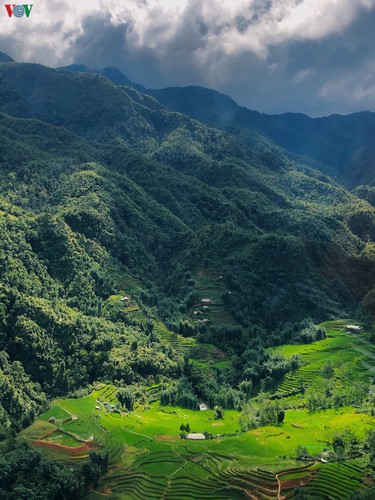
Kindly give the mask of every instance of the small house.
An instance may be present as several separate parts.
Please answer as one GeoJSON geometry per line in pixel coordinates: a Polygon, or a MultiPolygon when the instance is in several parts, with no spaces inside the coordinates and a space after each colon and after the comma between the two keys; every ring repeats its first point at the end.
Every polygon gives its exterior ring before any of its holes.
{"type": "Polygon", "coordinates": [[[362,327],[358,325],[349,324],[345,326],[346,331],[353,333],[357,333],[363,330],[363,327],[362,327]]]}
{"type": "Polygon", "coordinates": [[[108,403],[106,405],[107,410],[112,411],[113,411],[117,408],[113,405],[108,403]]]}
{"type": "Polygon", "coordinates": [[[204,434],[202,433],[189,433],[186,437],[186,439],[199,440],[205,440],[206,438],[204,434]]]}
{"type": "Polygon", "coordinates": [[[124,296],[120,298],[121,302],[125,303],[129,302],[130,298],[128,296],[124,296]]]}
{"type": "Polygon", "coordinates": [[[202,298],[201,300],[201,304],[203,305],[207,305],[212,304],[212,300],[208,298],[202,298]]]}
{"type": "Polygon", "coordinates": [[[208,410],[208,406],[206,404],[202,403],[200,404],[199,405],[199,410],[202,411],[208,410]]]}

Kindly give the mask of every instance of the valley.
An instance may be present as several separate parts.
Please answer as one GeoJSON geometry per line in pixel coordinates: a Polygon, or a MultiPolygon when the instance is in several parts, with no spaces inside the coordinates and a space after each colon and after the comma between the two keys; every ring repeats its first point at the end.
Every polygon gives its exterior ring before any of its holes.
{"type": "Polygon", "coordinates": [[[175,406],[163,406],[158,399],[162,384],[155,384],[147,388],[148,402],[136,401],[132,412],[122,408],[117,398],[118,388],[100,383],[89,396],[76,399],[56,399],[47,413],[40,416],[31,427],[23,431],[22,435],[33,442],[41,452],[54,460],[58,459],[73,465],[88,456],[90,449],[109,453],[109,470],[90,493],[91,500],[106,497],[115,499],[206,498],[247,498],[262,499],[294,497],[296,488],[300,486],[314,498],[343,500],[359,488],[366,488],[365,478],[368,471],[370,450],[364,445],[368,431],[374,432],[375,419],[371,411],[373,402],[368,399],[366,388],[372,379],[374,348],[368,341],[369,333],[350,334],[344,330],[350,320],[325,323],[327,338],[310,344],[281,346],[273,349],[274,353],[282,352],[286,357],[296,354],[302,357],[302,365],[292,374],[287,374],[273,393],[260,394],[250,401],[252,408],[241,411],[225,410],[223,419],[214,419],[214,409],[190,410],[175,406]],[[261,405],[264,398],[275,398],[285,410],[285,419],[277,425],[258,426],[248,432],[243,429],[244,416],[261,405]],[[330,408],[308,408],[311,403],[310,398],[330,383],[330,390],[335,391],[334,384],[346,395],[350,389],[347,385],[348,376],[358,392],[349,406],[338,397],[330,408]],[[208,438],[202,441],[180,438],[180,424],[188,425],[192,433],[205,433],[208,438]],[[329,359],[333,371],[331,379],[325,378],[323,367],[329,359]],[[334,444],[339,439],[344,440],[344,448],[339,450],[334,444]],[[298,389],[303,379],[303,389],[298,389]]]}
{"type": "Polygon", "coordinates": [[[374,191],[369,137],[373,114],[320,120],[284,115],[273,117],[242,109],[223,95],[197,88],[153,92],[131,82],[115,67],[96,72],[79,65],[55,69],[38,64],[18,63],[0,53],[0,433],[0,496],[10,500],[149,499],[216,498],[362,500],[374,492],[375,226],[374,191]],[[329,132],[334,123],[338,134],[329,132]]]}

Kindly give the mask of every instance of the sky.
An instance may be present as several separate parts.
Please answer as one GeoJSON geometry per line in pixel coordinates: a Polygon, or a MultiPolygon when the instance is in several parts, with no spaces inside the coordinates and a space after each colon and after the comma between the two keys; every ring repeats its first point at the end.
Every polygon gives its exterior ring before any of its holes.
{"type": "Polygon", "coordinates": [[[266,113],[301,112],[315,117],[337,113],[344,114],[365,110],[375,111],[375,0],[120,0],[116,1],[98,0],[34,0],[29,17],[9,17],[4,1],[0,3],[0,50],[9,54],[18,62],[36,62],[53,67],[65,66],[74,62],[94,68],[117,66],[133,81],[150,88],[174,86],[201,85],[212,88],[229,95],[241,105],[266,113]]]}

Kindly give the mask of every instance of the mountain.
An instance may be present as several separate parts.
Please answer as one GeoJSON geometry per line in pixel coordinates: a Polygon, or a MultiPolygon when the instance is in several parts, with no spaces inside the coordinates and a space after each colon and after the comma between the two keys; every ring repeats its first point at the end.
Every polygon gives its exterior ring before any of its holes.
{"type": "MultiPolygon", "coordinates": [[[[355,314],[356,310],[373,313],[375,272],[375,212],[372,188],[358,189],[352,193],[320,171],[295,158],[255,131],[247,132],[249,140],[206,125],[182,113],[168,110],[165,104],[133,88],[118,86],[99,74],[52,69],[33,64],[0,63],[0,272],[0,348],[3,352],[0,379],[11,389],[0,394],[0,426],[21,428],[24,424],[19,412],[11,413],[16,400],[30,418],[46,396],[66,394],[103,379],[115,384],[144,383],[153,377],[170,382],[181,376],[185,367],[181,352],[169,339],[178,334],[193,338],[228,357],[230,365],[226,372],[202,371],[189,393],[193,399],[211,397],[245,378],[240,357],[252,348],[266,358],[265,347],[289,341],[308,315],[317,320],[355,314]],[[13,383],[20,365],[25,376],[22,384],[13,383]],[[211,299],[212,307],[204,310],[200,299],[211,299]],[[20,385],[30,394],[23,399],[20,385]]],[[[255,387],[259,382],[261,362],[250,362],[247,373],[255,387]]]]}
{"type": "Polygon", "coordinates": [[[64,67],[57,68],[60,70],[75,72],[83,72],[102,75],[112,82],[116,85],[119,85],[131,87],[142,92],[146,90],[142,85],[135,83],[130,80],[116,67],[108,67],[97,70],[98,69],[91,69],[84,65],[78,64],[71,64],[71,65],[64,67]]]}
{"type": "Polygon", "coordinates": [[[146,91],[172,110],[183,113],[208,125],[225,131],[242,139],[245,143],[252,140],[254,131],[268,138],[276,144],[301,158],[301,161],[315,160],[315,166],[344,184],[350,186],[375,183],[375,148],[373,139],[375,135],[375,114],[368,112],[356,113],[346,116],[336,115],[320,118],[311,118],[303,114],[289,113],[278,115],[267,115],[239,106],[229,97],[216,91],[199,86],[146,91]]]}
{"type": "Polygon", "coordinates": [[[13,58],[7,54],[5,53],[0,51],[0,62],[15,62],[13,58]]]}
{"type": "Polygon", "coordinates": [[[74,65],[64,68],[71,71],[90,72],[103,75],[115,84],[134,88],[155,98],[170,110],[179,112],[191,117],[207,125],[224,131],[242,140],[247,146],[254,147],[258,140],[256,134],[260,134],[290,153],[297,159],[312,166],[333,177],[339,182],[350,188],[364,184],[375,185],[375,149],[373,138],[375,134],[375,114],[368,112],[354,113],[346,116],[336,115],[319,118],[311,118],[306,115],[295,113],[288,113],[277,115],[267,115],[238,105],[229,97],[214,90],[196,86],[167,88],[163,89],[146,89],[141,85],[133,83],[116,67],[93,70],[81,65],[74,65]]]}

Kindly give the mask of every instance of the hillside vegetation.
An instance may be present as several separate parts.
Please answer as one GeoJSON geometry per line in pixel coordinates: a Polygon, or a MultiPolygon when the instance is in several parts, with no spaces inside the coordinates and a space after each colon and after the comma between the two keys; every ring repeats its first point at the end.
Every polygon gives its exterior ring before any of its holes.
{"type": "Polygon", "coordinates": [[[147,401],[136,396],[132,410],[121,399],[122,390],[110,385],[99,384],[90,395],[77,399],[59,399],[54,401],[52,407],[21,435],[30,442],[34,442],[45,455],[78,466],[93,449],[109,452],[109,469],[90,496],[93,500],[103,493],[114,499],[209,498],[231,499],[244,498],[250,493],[253,499],[288,498],[312,498],[341,500],[348,499],[357,489],[365,495],[373,492],[366,484],[371,476],[373,425],[374,385],[372,385],[374,347],[369,344],[367,332],[354,336],[344,331],[346,322],[325,323],[326,338],[309,344],[272,348],[274,357],[282,352],[287,357],[297,354],[303,358],[302,366],[277,384],[272,394],[262,393],[239,408],[222,412],[219,419],[214,408],[199,411],[173,406],[166,406],[154,400],[163,388],[154,384],[146,389],[147,401]],[[182,438],[188,433],[204,433],[207,439],[199,441],[182,438]],[[353,383],[350,390],[344,386],[348,375],[353,383]]]}
{"type": "MultiPolygon", "coordinates": [[[[56,70],[33,64],[18,64],[3,57],[0,68],[0,248],[0,433],[6,437],[25,428],[53,397],[89,394],[98,381],[125,391],[121,397],[193,409],[202,401],[230,412],[243,408],[251,395],[274,389],[282,377],[298,368],[299,360],[274,353],[270,348],[282,344],[316,340],[319,333],[312,322],[355,315],[370,326],[375,312],[375,210],[371,186],[350,191],[306,162],[297,159],[253,131],[251,142],[233,132],[205,125],[184,114],[167,109],[166,105],[119,80],[117,85],[95,73],[56,70]],[[147,393],[155,385],[160,389],[147,393]]],[[[100,475],[105,466],[95,454],[90,466],[100,475]]],[[[76,492],[85,486],[71,477],[76,492]]]]}

